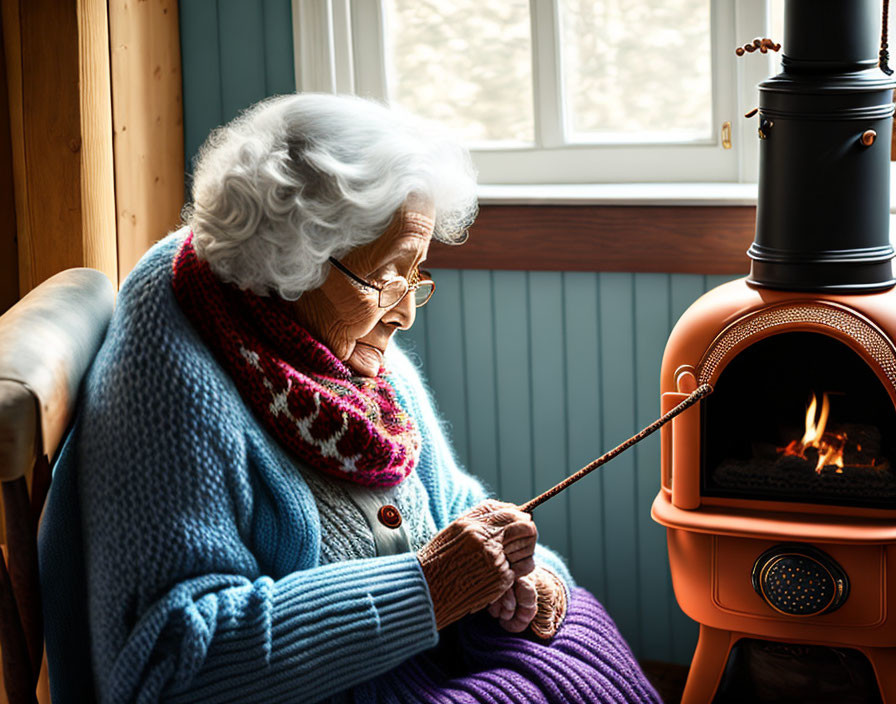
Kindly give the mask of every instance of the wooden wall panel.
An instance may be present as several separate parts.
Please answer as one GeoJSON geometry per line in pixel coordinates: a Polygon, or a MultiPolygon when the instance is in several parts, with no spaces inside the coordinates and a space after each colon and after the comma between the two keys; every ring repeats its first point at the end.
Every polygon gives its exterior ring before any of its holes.
{"type": "Polygon", "coordinates": [[[81,149],[80,176],[82,264],[103,271],[116,284],[118,280],[117,235],[115,213],[115,175],[114,171],[108,12],[105,0],[77,0],[79,63],[79,83],[77,87],[80,107],[81,149]]]}
{"type": "Polygon", "coordinates": [[[2,22],[3,44],[9,125],[14,198],[16,217],[15,237],[17,262],[17,299],[26,288],[21,279],[31,280],[31,258],[30,218],[25,217],[27,202],[27,180],[22,177],[25,171],[24,118],[23,91],[23,60],[21,46],[21,24],[18,2],[14,0],[1,0],[0,7],[2,22]]]}
{"type": "Polygon", "coordinates": [[[151,2],[111,2],[109,6],[115,165],[115,190],[118,237],[119,278],[123,279],[150,245],[178,226],[183,200],[184,158],[181,65],[177,5],[176,0],[155,0],[151,2]]]}
{"type": "Polygon", "coordinates": [[[16,235],[16,219],[14,189],[12,144],[10,137],[10,120],[6,71],[5,53],[2,49],[2,33],[0,33],[0,315],[19,299],[18,262],[16,235]]]}
{"type": "Polygon", "coordinates": [[[10,124],[12,141],[18,240],[19,286],[22,295],[57,271],[74,266],[90,266],[105,272],[114,282],[117,270],[111,150],[112,146],[106,5],[98,0],[2,0],[4,47],[7,68],[10,124]]]}
{"type": "Polygon", "coordinates": [[[77,13],[73,2],[56,3],[39,0],[21,6],[17,0],[4,0],[3,26],[9,76],[9,94],[15,154],[17,210],[18,216],[20,293],[24,294],[40,282],[62,268],[79,264],[81,250],[80,155],[81,141],[77,86],[78,78],[77,13]],[[54,251],[54,262],[39,261],[35,253],[48,247],[54,251]],[[62,232],[78,233],[73,237],[59,237],[62,232]],[[76,109],[58,110],[63,104],[76,109]],[[43,38],[46,46],[36,50],[43,38]]]}

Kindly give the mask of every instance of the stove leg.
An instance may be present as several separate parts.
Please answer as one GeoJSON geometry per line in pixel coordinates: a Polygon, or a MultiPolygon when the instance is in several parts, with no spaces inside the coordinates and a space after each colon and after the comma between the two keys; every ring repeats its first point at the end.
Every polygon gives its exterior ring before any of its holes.
{"type": "Polygon", "coordinates": [[[863,650],[870,661],[875,673],[882,700],[885,704],[896,704],[896,648],[868,648],[863,650]]]}
{"type": "Polygon", "coordinates": [[[680,704],[710,704],[713,698],[727,663],[729,652],[736,638],[732,632],[713,628],[700,624],[699,637],[680,704]]]}

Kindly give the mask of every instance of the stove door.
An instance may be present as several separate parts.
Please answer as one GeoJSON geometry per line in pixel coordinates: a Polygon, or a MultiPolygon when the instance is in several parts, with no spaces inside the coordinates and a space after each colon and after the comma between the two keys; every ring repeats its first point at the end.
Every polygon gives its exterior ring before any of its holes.
{"type": "Polygon", "coordinates": [[[896,411],[888,391],[866,360],[839,339],[817,332],[784,332],[761,339],[744,349],[725,366],[717,380],[714,393],[703,402],[701,492],[705,496],[888,508],[896,508],[896,411]]]}

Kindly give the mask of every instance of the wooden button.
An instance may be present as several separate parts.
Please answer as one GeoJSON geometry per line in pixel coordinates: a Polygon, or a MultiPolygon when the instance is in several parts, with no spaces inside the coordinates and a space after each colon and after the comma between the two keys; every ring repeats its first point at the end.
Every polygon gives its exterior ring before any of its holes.
{"type": "Polygon", "coordinates": [[[378,510],[377,517],[380,522],[385,526],[389,528],[396,529],[402,524],[402,517],[397,507],[390,505],[384,505],[378,510]]]}

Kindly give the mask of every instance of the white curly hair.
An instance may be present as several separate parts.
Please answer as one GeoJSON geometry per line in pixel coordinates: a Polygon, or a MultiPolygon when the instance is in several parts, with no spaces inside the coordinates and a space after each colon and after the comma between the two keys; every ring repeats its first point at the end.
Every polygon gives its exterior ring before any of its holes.
{"type": "Polygon", "coordinates": [[[461,241],[478,212],[475,190],[476,175],[467,149],[440,128],[398,110],[358,97],[308,93],[277,96],[261,101],[210,134],[196,157],[191,200],[183,218],[193,231],[196,250],[219,278],[260,295],[276,294],[291,301],[322,284],[329,270],[328,257],[338,257],[379,237],[410,197],[421,198],[435,209],[434,238],[450,243],[461,241]]]}

